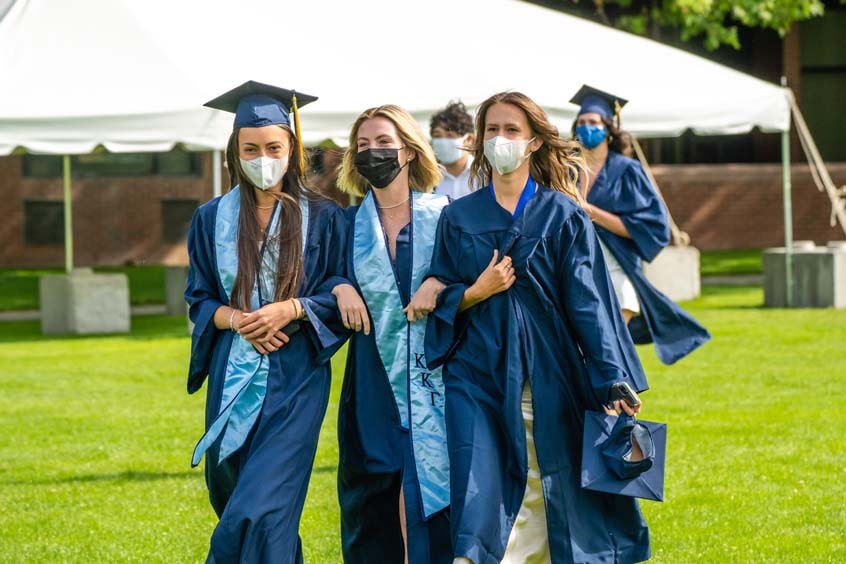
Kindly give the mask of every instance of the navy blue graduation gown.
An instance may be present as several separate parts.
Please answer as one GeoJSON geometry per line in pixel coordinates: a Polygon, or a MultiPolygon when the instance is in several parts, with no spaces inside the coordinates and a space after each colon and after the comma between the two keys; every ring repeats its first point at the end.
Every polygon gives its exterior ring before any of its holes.
{"type": "Polygon", "coordinates": [[[619,216],[631,235],[631,239],[619,236],[599,226],[597,230],[599,236],[618,261],[632,283],[640,303],[642,316],[633,317],[628,326],[635,343],[642,344],[654,342],[657,355],[664,364],[671,364],[682,358],[709,340],[711,335],[691,316],[651,284],[644,275],[641,260],[652,261],[670,241],[669,221],[665,208],[654,188],[639,163],[611,150],[604,166],[587,196],[587,200],[590,204],[619,216]]]}
{"type": "MultiPolygon", "coordinates": [[[[269,365],[266,392],[259,416],[242,446],[224,460],[219,460],[220,438],[206,452],[205,474],[211,503],[220,520],[211,538],[209,562],[302,562],[302,552],[298,528],[317,445],[319,431],[327,406],[330,388],[330,357],[345,342],[348,332],[343,328],[331,288],[344,281],[342,252],[347,232],[343,210],[328,200],[310,201],[304,260],[305,281],[297,293],[307,310],[310,321],[301,321],[301,328],[283,348],[268,355],[269,365]]],[[[215,198],[199,208],[193,217],[188,240],[190,267],[185,296],[190,306],[189,315],[194,324],[188,380],[188,393],[199,391],[207,377],[206,430],[219,413],[228,357],[235,333],[214,327],[214,311],[230,302],[221,284],[216,258],[215,221],[221,198],[215,198]]]]}
{"type": "MultiPolygon", "coordinates": [[[[385,369],[377,348],[375,329],[370,334],[356,332],[351,336],[340,403],[338,427],[339,447],[338,489],[341,512],[341,526],[344,561],[348,564],[380,562],[403,562],[404,549],[398,510],[400,486],[404,491],[409,564],[452,563],[449,527],[449,508],[423,520],[419,488],[408,428],[403,428],[385,369]]],[[[409,303],[411,296],[411,245],[412,229],[409,223],[397,235],[393,276],[396,280],[403,307],[409,303]]],[[[353,244],[348,244],[346,276],[357,290],[361,292],[353,265],[353,244]]],[[[347,209],[347,220],[350,230],[350,242],[359,206],[352,206],[347,209]]]]}
{"type": "Polygon", "coordinates": [[[516,220],[497,203],[489,190],[480,190],[449,205],[441,217],[430,273],[448,285],[439,297],[438,309],[430,316],[425,348],[430,367],[443,364],[446,404],[446,420],[451,473],[451,526],[455,556],[467,556],[477,564],[495,564],[501,560],[525,491],[527,475],[527,451],[520,399],[527,378],[532,390],[536,449],[544,490],[552,562],[633,562],[649,558],[648,530],[635,499],[584,490],[579,486],[584,410],[601,410],[613,382],[628,381],[639,391],[648,386],[616,300],[593,226],[579,206],[564,194],[540,186],[516,220]],[[494,249],[512,257],[517,279],[509,290],[495,295],[461,313],[457,311],[463,293],[490,263],[494,249]]]}

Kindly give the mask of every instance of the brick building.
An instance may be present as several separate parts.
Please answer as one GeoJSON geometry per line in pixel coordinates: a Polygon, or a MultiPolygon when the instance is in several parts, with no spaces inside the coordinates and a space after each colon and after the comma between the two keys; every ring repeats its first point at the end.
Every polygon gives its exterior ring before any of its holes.
{"type": "MultiPolygon", "coordinates": [[[[211,155],[178,151],[159,154],[98,154],[73,157],[71,168],[75,171],[72,185],[73,199],[74,264],[78,266],[141,264],[187,265],[185,237],[194,208],[212,197],[211,155]]],[[[0,214],[7,219],[0,226],[0,267],[44,267],[64,265],[64,235],[62,157],[35,155],[0,157],[0,214]]]]}
{"type": "MultiPolygon", "coordinates": [[[[95,154],[72,157],[74,261],[79,266],[135,264],[187,264],[185,236],[194,208],[212,196],[212,159],[209,153],[190,153],[177,149],[165,154],[95,154]]],[[[690,234],[693,244],[703,250],[778,246],[784,243],[779,135],[755,133],[740,136],[702,137],[686,134],[679,138],[647,140],[645,147],[659,185],[677,224],[690,234]]],[[[846,127],[846,117],[837,94],[846,91],[846,33],[846,6],[828,1],[826,16],[798,24],[784,40],[772,31],[741,30],[742,51],[726,49],[709,54],[692,43],[676,45],[773,83],[786,75],[837,186],[846,184],[846,145],[838,139],[846,127]]],[[[64,262],[61,157],[37,155],[0,156],[0,213],[5,219],[0,225],[0,268],[61,266],[64,262]]],[[[817,191],[795,138],[792,151],[794,239],[821,242],[844,239],[842,229],[830,227],[830,205],[827,196],[817,191]]],[[[320,172],[311,181],[321,190],[331,190],[336,155],[328,154],[317,160],[320,172]]]]}

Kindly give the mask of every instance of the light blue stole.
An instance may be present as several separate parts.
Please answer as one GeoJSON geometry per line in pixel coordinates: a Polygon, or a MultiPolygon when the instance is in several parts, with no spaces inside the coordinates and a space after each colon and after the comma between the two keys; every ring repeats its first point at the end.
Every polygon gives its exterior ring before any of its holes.
{"type": "MultiPolygon", "coordinates": [[[[195,448],[192,461],[193,466],[197,465],[208,448],[223,434],[219,451],[218,463],[223,461],[242,446],[258,417],[266,394],[269,360],[255,350],[251,344],[236,332],[233,337],[225,370],[222,394],[218,415],[195,448]]],[[[237,274],[238,266],[237,252],[238,222],[240,207],[240,189],[236,186],[219,200],[215,225],[215,250],[218,274],[228,303],[237,274]]],[[[272,301],[276,291],[275,278],[279,250],[278,229],[280,206],[276,205],[267,230],[268,236],[261,258],[261,268],[251,295],[251,306],[254,311],[272,301]]],[[[303,254],[305,251],[308,229],[309,205],[305,198],[300,199],[303,254]]]]}
{"type": "MultiPolygon", "coordinates": [[[[385,238],[372,193],[367,194],[355,217],[353,244],[353,261],[355,275],[371,316],[379,355],[387,374],[403,427],[409,429],[425,519],[449,505],[449,466],[444,417],[444,388],[440,369],[428,370],[424,356],[425,318],[413,323],[408,323],[394,275],[385,238]]],[[[441,212],[449,202],[445,196],[412,192],[411,234],[412,238],[412,265],[411,296],[419,288],[430,265],[437,225],[441,212]]]]}

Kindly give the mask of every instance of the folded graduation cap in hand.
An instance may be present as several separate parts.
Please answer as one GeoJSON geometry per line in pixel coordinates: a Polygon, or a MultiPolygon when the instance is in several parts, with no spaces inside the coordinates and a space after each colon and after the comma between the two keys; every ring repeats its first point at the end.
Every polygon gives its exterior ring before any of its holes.
{"type": "Polygon", "coordinates": [[[664,469],[666,442],[666,424],[639,420],[624,414],[617,416],[586,410],[585,419],[581,473],[581,486],[586,489],[659,501],[663,501],[664,469]],[[638,449],[643,456],[638,456],[638,449]]]}

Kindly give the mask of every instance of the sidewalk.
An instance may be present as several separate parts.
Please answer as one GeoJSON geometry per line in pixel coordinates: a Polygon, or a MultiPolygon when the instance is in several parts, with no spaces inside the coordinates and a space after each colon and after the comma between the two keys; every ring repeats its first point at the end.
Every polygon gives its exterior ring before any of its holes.
{"type": "MultiPolygon", "coordinates": [[[[11,311],[0,311],[0,322],[5,321],[25,321],[40,320],[40,310],[13,310],[11,311]]],[[[150,305],[131,306],[131,316],[150,315],[162,315],[166,314],[166,308],[165,304],[148,304],[150,305]]]]}
{"type": "Polygon", "coordinates": [[[758,285],[763,285],[763,274],[746,274],[744,275],[719,275],[701,276],[701,285],[758,285]]]}

